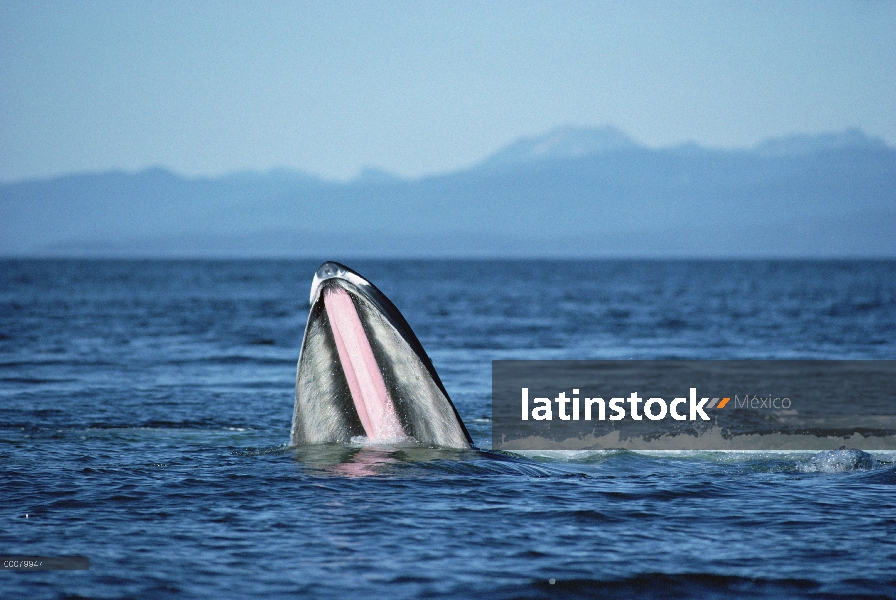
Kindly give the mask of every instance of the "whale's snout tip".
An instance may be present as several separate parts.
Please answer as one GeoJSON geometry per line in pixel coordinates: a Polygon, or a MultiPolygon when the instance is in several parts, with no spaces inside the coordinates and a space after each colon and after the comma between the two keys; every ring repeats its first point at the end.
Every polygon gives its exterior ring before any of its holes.
{"type": "Polygon", "coordinates": [[[316,273],[316,277],[321,280],[322,280],[338,276],[340,271],[345,271],[344,267],[338,263],[331,261],[327,261],[320,266],[316,273]]]}
{"type": "Polygon", "coordinates": [[[320,288],[324,281],[335,278],[344,277],[348,270],[345,266],[333,261],[326,261],[319,267],[314,276],[312,283],[309,302],[313,305],[319,294],[320,288]]]}

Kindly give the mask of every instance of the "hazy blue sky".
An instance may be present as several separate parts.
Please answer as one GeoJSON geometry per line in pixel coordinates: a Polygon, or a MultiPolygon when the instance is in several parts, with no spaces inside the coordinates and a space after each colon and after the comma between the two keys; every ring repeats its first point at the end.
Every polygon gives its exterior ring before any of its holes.
{"type": "Polygon", "coordinates": [[[538,134],[560,125],[615,125],[650,147],[690,141],[718,147],[748,146],[770,136],[829,131],[856,125],[896,146],[896,2],[438,2],[118,2],[0,2],[0,179],[6,181],[85,170],[138,169],[157,164],[191,175],[284,166],[328,177],[347,178],[369,165],[412,177],[470,166],[518,137],[538,134]]]}

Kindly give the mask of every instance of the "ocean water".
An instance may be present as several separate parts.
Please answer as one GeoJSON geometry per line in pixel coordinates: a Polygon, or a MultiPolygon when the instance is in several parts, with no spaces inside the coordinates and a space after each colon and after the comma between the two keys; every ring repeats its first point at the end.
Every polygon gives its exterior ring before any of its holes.
{"type": "Polygon", "coordinates": [[[896,456],[839,451],[818,454],[577,452],[518,455],[489,452],[492,359],[715,359],[727,358],[896,359],[896,262],[892,261],[522,261],[360,261],[347,263],[381,288],[403,312],[432,359],[479,449],[464,452],[405,446],[288,447],[296,361],[307,314],[309,283],[319,261],[2,261],[0,276],[0,554],[88,556],[90,571],[0,572],[1,598],[241,598],[245,597],[532,598],[548,597],[667,598],[896,598],[896,456]]]}

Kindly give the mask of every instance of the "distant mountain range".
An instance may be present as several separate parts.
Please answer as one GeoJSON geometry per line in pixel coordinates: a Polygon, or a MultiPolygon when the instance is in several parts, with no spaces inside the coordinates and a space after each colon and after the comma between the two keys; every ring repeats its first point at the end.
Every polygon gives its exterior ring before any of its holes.
{"type": "Polygon", "coordinates": [[[538,137],[519,140],[469,170],[408,181],[374,169],[347,183],[327,181],[296,172],[239,173],[216,178],[185,178],[160,168],[131,173],[76,174],[49,179],[0,184],[0,256],[211,257],[505,257],[896,257],[896,149],[857,130],[818,136],[800,136],[771,140],[744,151],[709,149],[692,144],[660,149],[643,148],[615,128],[567,128],[538,137]]]}

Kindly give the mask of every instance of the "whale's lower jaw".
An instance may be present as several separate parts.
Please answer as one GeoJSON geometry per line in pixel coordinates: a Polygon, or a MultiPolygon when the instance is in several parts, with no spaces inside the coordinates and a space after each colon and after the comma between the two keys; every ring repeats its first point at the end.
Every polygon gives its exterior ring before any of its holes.
{"type": "MultiPolygon", "coordinates": [[[[391,303],[375,288],[351,271],[354,281],[335,276],[314,284],[321,289],[315,290],[297,369],[295,404],[291,437],[291,445],[348,442],[362,436],[373,442],[410,438],[423,445],[463,448],[470,448],[470,438],[431,364],[410,328],[391,303]],[[363,286],[355,285],[358,279],[364,282],[363,286]]],[[[320,272],[333,263],[325,263],[320,272]]]]}

